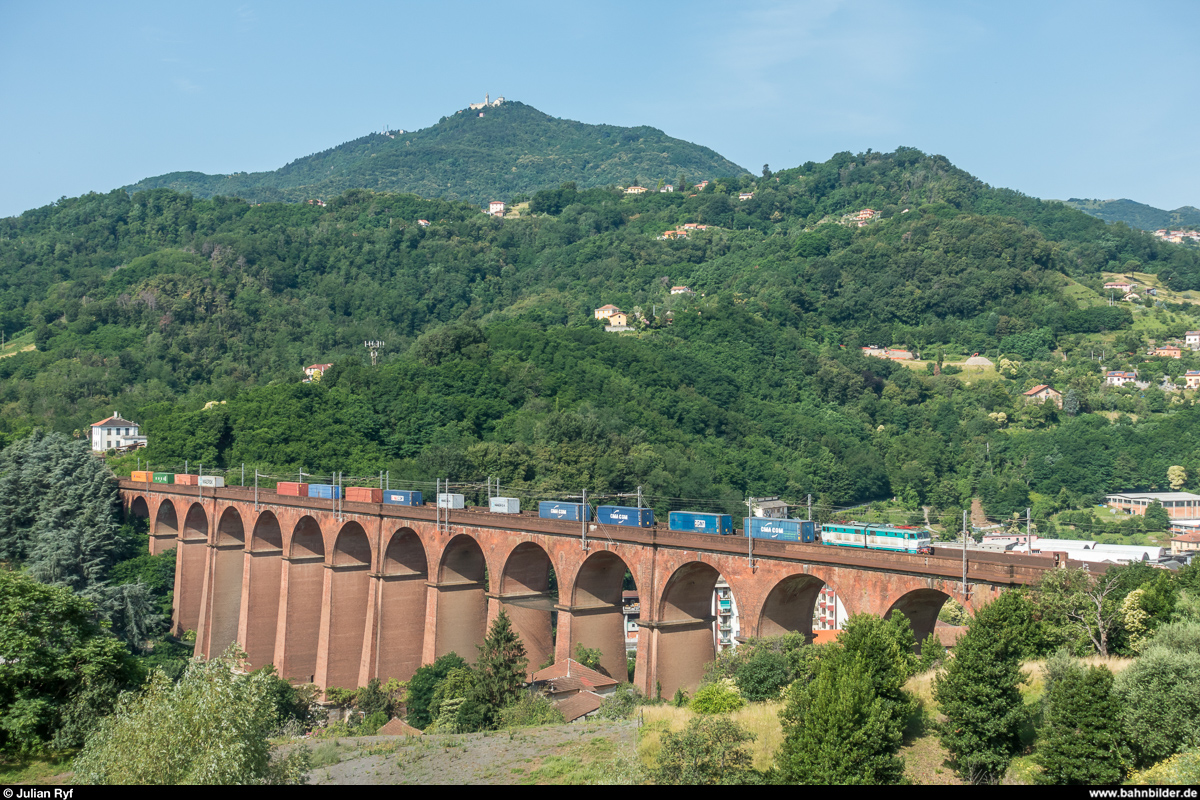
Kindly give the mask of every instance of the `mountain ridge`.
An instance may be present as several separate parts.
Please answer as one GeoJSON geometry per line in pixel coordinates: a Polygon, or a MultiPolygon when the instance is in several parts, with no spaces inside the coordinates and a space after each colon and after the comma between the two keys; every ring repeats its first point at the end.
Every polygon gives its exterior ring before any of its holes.
{"type": "Polygon", "coordinates": [[[1166,228],[1185,226],[1200,226],[1200,209],[1192,206],[1183,206],[1170,211],[1157,208],[1125,198],[1108,200],[1069,198],[1064,204],[1107,222],[1124,222],[1132,227],[1148,231],[1166,228]]]}
{"type": "Polygon", "coordinates": [[[462,109],[429,127],[415,131],[376,132],[289,162],[275,171],[213,175],[192,171],[180,171],[147,178],[121,188],[130,193],[147,189],[167,188],[205,198],[218,195],[235,196],[252,202],[326,200],[350,189],[411,193],[426,197],[466,201],[480,204],[574,182],[581,188],[627,183],[674,182],[680,175],[696,180],[747,174],[747,170],[706,147],[671,137],[655,127],[596,125],[553,117],[521,102],[508,101],[481,109],[462,109]]]}

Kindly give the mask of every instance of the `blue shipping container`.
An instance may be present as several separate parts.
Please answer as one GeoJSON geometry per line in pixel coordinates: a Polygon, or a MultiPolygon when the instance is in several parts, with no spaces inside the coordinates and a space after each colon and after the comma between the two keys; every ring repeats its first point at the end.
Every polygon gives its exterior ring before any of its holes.
{"type": "Polygon", "coordinates": [[[596,516],[598,523],[605,524],[639,527],[651,527],[655,523],[652,509],[630,507],[608,506],[601,506],[597,508],[596,516]]]}
{"type": "Polygon", "coordinates": [[[580,521],[582,516],[583,520],[590,521],[590,509],[585,508],[580,504],[547,501],[539,502],[539,517],[543,518],[573,521],[580,521]]]}
{"type": "Polygon", "coordinates": [[[341,499],[342,495],[342,488],[339,486],[324,484],[309,484],[309,492],[308,496],[311,498],[334,499],[341,499]]]}
{"type": "Polygon", "coordinates": [[[811,543],[815,541],[815,523],[810,521],[749,517],[744,520],[744,534],[753,538],[811,543]]]}
{"type": "Polygon", "coordinates": [[[672,511],[669,516],[669,529],[675,531],[699,532],[733,536],[732,519],[731,515],[706,513],[672,511]]]}
{"type": "Polygon", "coordinates": [[[421,492],[415,491],[386,490],[383,494],[383,502],[386,504],[393,504],[411,506],[418,506],[423,504],[423,496],[421,492]]]}

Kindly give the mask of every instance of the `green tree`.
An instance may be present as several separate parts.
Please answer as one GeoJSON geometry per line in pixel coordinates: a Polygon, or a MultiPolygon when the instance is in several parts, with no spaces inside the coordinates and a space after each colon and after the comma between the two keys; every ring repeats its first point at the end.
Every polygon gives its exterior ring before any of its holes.
{"type": "Polygon", "coordinates": [[[1121,603],[1130,587],[1126,588],[1122,572],[1115,568],[1095,577],[1083,570],[1051,570],[1044,573],[1037,586],[1037,603],[1042,613],[1042,618],[1047,628],[1066,634],[1073,649],[1090,645],[1101,656],[1108,656],[1111,639],[1116,631],[1121,615],[1121,603]]]}
{"type": "Polygon", "coordinates": [[[1168,514],[1160,501],[1154,500],[1146,509],[1143,519],[1147,531],[1154,532],[1167,530],[1170,525],[1170,519],[1168,514]]]}
{"type": "Polygon", "coordinates": [[[1018,686],[1027,678],[1020,668],[1022,652],[1019,635],[1014,635],[1009,626],[1009,617],[1024,601],[1018,593],[1008,592],[978,611],[968,626],[968,631],[958,640],[945,672],[935,680],[934,696],[945,719],[940,728],[940,743],[950,752],[960,777],[973,783],[995,783],[1003,776],[1011,760],[1020,750],[1019,729],[1026,716],[1018,686]]]}
{"type": "Polygon", "coordinates": [[[1176,465],[1168,468],[1167,475],[1172,491],[1180,491],[1186,485],[1187,479],[1187,474],[1185,469],[1181,466],[1176,465]]]}
{"type": "Polygon", "coordinates": [[[660,751],[652,775],[658,785],[709,785],[740,782],[741,777],[752,770],[752,756],[746,746],[757,738],[726,716],[703,716],[690,719],[686,729],[678,733],[667,731],[662,734],[660,751]]]}
{"type": "Polygon", "coordinates": [[[1200,638],[1200,626],[1195,623],[1176,623],[1165,627],[1153,638],[1147,651],[1116,677],[1115,693],[1120,703],[1120,718],[1137,767],[1145,767],[1183,750],[1200,746],[1200,697],[1195,690],[1200,684],[1200,653],[1194,649],[1200,638]]]}
{"type": "Polygon", "coordinates": [[[64,587],[47,586],[0,567],[0,750],[32,752],[53,741],[59,746],[77,746],[96,721],[111,710],[120,691],[140,682],[140,675],[126,647],[97,622],[93,605],[64,587]]]}
{"type": "Polygon", "coordinates": [[[159,672],[154,672],[141,692],[123,695],[114,713],[91,735],[75,763],[76,779],[91,784],[179,785],[183,784],[230,785],[304,783],[307,777],[307,750],[301,747],[285,759],[271,760],[269,738],[276,721],[274,677],[261,671],[241,675],[241,654],[234,647],[221,656],[207,661],[193,661],[176,685],[159,672]]]}
{"type": "Polygon", "coordinates": [[[1119,704],[1113,692],[1113,675],[1103,666],[1086,668],[1077,664],[1055,680],[1045,696],[1046,718],[1038,737],[1037,760],[1044,770],[1040,780],[1045,783],[1075,785],[1112,784],[1120,781],[1128,754],[1123,744],[1119,704]]]}
{"type": "Polygon", "coordinates": [[[473,668],[476,675],[476,683],[468,695],[468,701],[479,705],[481,718],[479,727],[491,727],[498,711],[516,699],[525,680],[528,663],[525,649],[505,610],[501,609],[482,645],[473,668]]]}
{"type": "Polygon", "coordinates": [[[574,656],[574,660],[586,667],[590,669],[597,669],[600,665],[602,657],[602,651],[598,648],[587,648],[580,641],[577,646],[574,656]]]}
{"type": "Polygon", "coordinates": [[[409,683],[407,698],[407,722],[420,730],[426,728],[434,721],[429,710],[438,685],[452,670],[467,667],[466,661],[453,652],[440,656],[433,664],[423,666],[417,669],[409,683]]]}

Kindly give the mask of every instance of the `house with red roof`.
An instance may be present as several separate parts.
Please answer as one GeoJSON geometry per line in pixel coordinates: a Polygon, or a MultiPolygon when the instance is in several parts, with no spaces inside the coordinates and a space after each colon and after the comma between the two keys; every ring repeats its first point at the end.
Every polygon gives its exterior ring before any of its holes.
{"type": "Polygon", "coordinates": [[[113,415],[90,426],[92,448],[92,452],[105,452],[109,450],[131,449],[145,447],[147,443],[147,437],[139,435],[139,425],[120,416],[118,412],[114,411],[113,415]]]}
{"type": "Polygon", "coordinates": [[[531,688],[545,692],[568,722],[583,718],[595,712],[603,701],[614,694],[619,682],[570,658],[534,673],[530,682],[531,688]]]}
{"type": "Polygon", "coordinates": [[[1023,393],[1026,403],[1042,403],[1048,400],[1052,400],[1060,410],[1063,405],[1063,397],[1061,393],[1050,386],[1045,384],[1036,386],[1029,390],[1023,393]]]}

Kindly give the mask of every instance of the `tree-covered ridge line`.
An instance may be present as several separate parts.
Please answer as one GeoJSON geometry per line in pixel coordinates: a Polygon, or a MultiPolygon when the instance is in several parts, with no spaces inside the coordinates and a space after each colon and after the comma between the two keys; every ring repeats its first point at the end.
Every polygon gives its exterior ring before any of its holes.
{"type": "Polygon", "coordinates": [[[196,172],[175,172],[145,179],[122,189],[131,193],[150,189],[167,188],[205,198],[218,195],[237,196],[252,202],[302,201],[314,198],[329,199],[351,189],[410,193],[478,203],[532,193],[571,180],[585,187],[637,183],[654,187],[660,182],[672,182],[682,172],[696,180],[745,174],[746,170],[708,148],[670,137],[656,128],[595,125],[552,117],[524,104],[509,101],[480,113],[466,110],[443,118],[430,128],[393,134],[374,133],[296,160],[275,171],[212,176],[196,172]]]}
{"type": "Polygon", "coordinates": [[[1170,211],[1160,209],[1128,199],[1106,200],[1072,198],[1063,202],[1067,205],[1109,222],[1122,222],[1133,228],[1149,231],[1165,228],[1200,225],[1200,210],[1192,206],[1184,206],[1170,211]]]}

